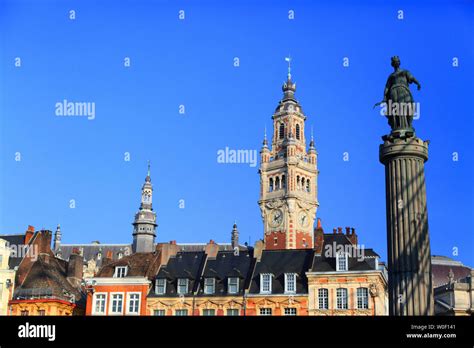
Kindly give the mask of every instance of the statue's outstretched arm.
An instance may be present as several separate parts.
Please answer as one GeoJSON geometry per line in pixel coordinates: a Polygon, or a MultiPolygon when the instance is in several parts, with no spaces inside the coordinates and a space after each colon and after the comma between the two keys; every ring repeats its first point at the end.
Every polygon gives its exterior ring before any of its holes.
{"type": "Polygon", "coordinates": [[[414,76],[409,72],[407,72],[408,77],[408,81],[409,83],[413,83],[417,85],[417,89],[419,90],[421,89],[421,85],[420,84],[414,76]]]}

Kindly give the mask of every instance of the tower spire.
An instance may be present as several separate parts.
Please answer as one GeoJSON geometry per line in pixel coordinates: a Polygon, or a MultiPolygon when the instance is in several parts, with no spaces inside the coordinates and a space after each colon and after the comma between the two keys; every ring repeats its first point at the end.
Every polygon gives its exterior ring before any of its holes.
{"type": "Polygon", "coordinates": [[[60,224],[58,224],[55,233],[54,237],[53,250],[56,251],[60,248],[61,240],[62,236],[60,226],[60,224]]]}
{"type": "Polygon", "coordinates": [[[155,231],[157,226],[156,221],[156,214],[153,210],[152,205],[152,198],[153,188],[151,183],[150,170],[150,161],[148,161],[147,175],[145,179],[145,182],[142,187],[140,210],[136,214],[133,224],[134,228],[133,233],[133,244],[132,246],[133,252],[153,252],[155,245],[155,231]]]}
{"type": "Polygon", "coordinates": [[[238,232],[236,220],[234,220],[233,229],[232,228],[231,239],[231,244],[233,249],[238,248],[239,246],[239,232],[238,232]]]}
{"type": "Polygon", "coordinates": [[[289,57],[285,57],[285,61],[289,62],[288,63],[288,76],[287,74],[288,80],[291,80],[291,61],[292,59],[290,55],[287,56],[289,57]]]}

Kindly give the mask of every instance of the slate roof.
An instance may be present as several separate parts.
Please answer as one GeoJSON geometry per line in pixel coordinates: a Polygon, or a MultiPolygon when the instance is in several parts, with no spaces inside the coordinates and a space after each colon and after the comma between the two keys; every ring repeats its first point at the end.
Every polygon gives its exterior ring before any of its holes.
{"type": "Polygon", "coordinates": [[[146,277],[151,280],[154,279],[160,265],[160,253],[156,252],[150,253],[137,253],[127,256],[126,256],[119,260],[113,261],[103,266],[99,271],[95,277],[113,277],[115,271],[115,267],[120,266],[128,266],[126,277],[146,277]]]}
{"type": "Polygon", "coordinates": [[[170,258],[167,264],[161,266],[157,275],[156,278],[162,278],[166,279],[166,293],[162,295],[155,294],[154,286],[149,296],[180,296],[177,293],[177,282],[178,278],[184,278],[188,279],[188,286],[189,294],[193,293],[197,290],[204,265],[206,257],[205,253],[202,251],[182,252],[183,251],[176,253],[176,256],[170,258]]]}
{"type": "Polygon", "coordinates": [[[242,251],[236,256],[233,251],[219,251],[215,258],[207,258],[205,266],[198,291],[198,296],[220,296],[228,294],[228,279],[231,277],[239,278],[239,291],[235,294],[230,294],[233,296],[243,295],[243,292],[247,285],[251,272],[253,263],[253,256],[251,251],[242,251]],[[204,278],[215,278],[215,294],[204,294],[204,278]]]}
{"type": "Polygon", "coordinates": [[[85,296],[80,287],[74,287],[67,279],[67,262],[63,260],[46,255],[41,254],[31,267],[22,285],[16,288],[14,294],[13,299],[28,299],[32,297],[42,298],[47,297],[53,297],[70,301],[70,296],[64,292],[74,295],[74,302],[80,306],[85,306],[85,296]]]}
{"type": "Polygon", "coordinates": [[[82,251],[82,255],[85,263],[93,259],[95,260],[98,267],[101,266],[104,259],[107,255],[110,250],[112,254],[112,260],[118,260],[120,252],[124,256],[130,255],[132,249],[130,244],[101,244],[97,242],[96,243],[84,244],[61,244],[57,250],[54,250],[55,255],[65,260],[68,260],[74,248],[77,248],[82,251]],[[99,252],[101,255],[100,260],[98,256],[99,252]]]}
{"type": "MultiPolygon", "coordinates": [[[[333,247],[335,242],[336,248],[339,246],[348,247],[352,245],[349,239],[343,234],[324,234],[324,246],[321,255],[315,254],[310,271],[313,272],[336,272],[336,257],[326,257],[326,247],[333,247]]],[[[359,256],[351,255],[348,258],[348,271],[360,271],[375,270],[376,264],[375,259],[380,257],[372,248],[365,248],[358,251],[363,258],[359,258],[359,256]]],[[[338,251],[332,249],[333,253],[338,251]]]]}
{"type": "Polygon", "coordinates": [[[260,261],[257,262],[253,274],[250,285],[250,294],[260,294],[260,274],[265,273],[269,273],[273,274],[272,281],[272,294],[283,294],[284,292],[285,273],[296,273],[296,294],[303,294],[308,293],[308,288],[306,275],[305,273],[310,269],[314,251],[310,249],[293,250],[263,250],[260,261]]]}
{"type": "MultiPolygon", "coordinates": [[[[204,251],[206,247],[207,243],[177,243],[177,247],[178,246],[180,251],[184,251],[188,252],[195,251],[204,251]]],[[[215,243],[218,245],[219,251],[229,251],[233,250],[231,243],[215,243]]],[[[239,245],[239,250],[246,250],[250,249],[248,246],[244,245],[239,245]]]]}
{"type": "MultiPolygon", "coordinates": [[[[24,245],[25,234],[16,234],[14,235],[0,235],[0,239],[6,240],[9,243],[10,247],[13,246],[19,247],[18,246],[24,245]]],[[[14,269],[16,267],[20,264],[23,257],[22,256],[23,254],[17,256],[17,255],[12,256],[12,253],[9,258],[9,267],[10,269],[14,269]]]]}

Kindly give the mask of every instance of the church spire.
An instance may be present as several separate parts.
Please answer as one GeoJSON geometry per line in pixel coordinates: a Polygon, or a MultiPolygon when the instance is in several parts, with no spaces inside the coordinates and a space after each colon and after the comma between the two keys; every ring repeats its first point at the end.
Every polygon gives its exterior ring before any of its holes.
{"type": "Polygon", "coordinates": [[[58,224],[54,235],[53,250],[56,251],[60,248],[61,240],[62,236],[60,226],[60,224],[58,224]]]}
{"type": "Polygon", "coordinates": [[[152,252],[154,249],[155,235],[156,237],[155,231],[157,226],[156,221],[156,214],[153,210],[152,205],[152,200],[153,188],[151,183],[150,168],[150,162],[148,161],[147,175],[145,179],[145,182],[142,187],[141,202],[139,210],[135,215],[135,218],[133,224],[134,228],[133,233],[133,244],[132,246],[133,252],[152,252]]]}
{"type": "Polygon", "coordinates": [[[238,248],[239,246],[239,233],[237,228],[237,224],[235,220],[234,223],[231,235],[231,244],[233,249],[238,248]]]}

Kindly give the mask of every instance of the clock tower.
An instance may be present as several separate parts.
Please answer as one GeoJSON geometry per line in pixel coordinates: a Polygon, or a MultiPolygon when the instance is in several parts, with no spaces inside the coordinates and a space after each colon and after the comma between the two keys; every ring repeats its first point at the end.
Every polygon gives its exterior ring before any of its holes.
{"type": "Polygon", "coordinates": [[[295,98],[296,85],[291,79],[290,67],[289,66],[287,80],[283,85],[283,97],[277,107],[273,116],[273,130],[271,148],[269,148],[266,133],[260,153],[261,157],[260,173],[260,199],[258,203],[261,210],[264,227],[264,237],[265,249],[300,249],[313,248],[313,229],[318,205],[317,194],[317,179],[318,175],[317,162],[317,154],[312,135],[308,150],[306,149],[305,126],[306,117],[299,103],[295,98]]]}

